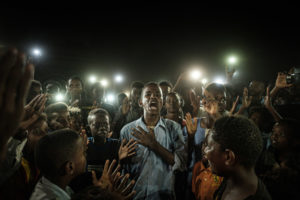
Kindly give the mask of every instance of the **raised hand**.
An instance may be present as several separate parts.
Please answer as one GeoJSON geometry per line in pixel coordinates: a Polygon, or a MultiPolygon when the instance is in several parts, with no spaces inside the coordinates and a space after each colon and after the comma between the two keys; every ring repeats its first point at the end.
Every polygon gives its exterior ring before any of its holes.
{"type": "Polygon", "coordinates": [[[249,96],[248,93],[248,89],[245,87],[243,91],[243,92],[242,107],[244,108],[248,108],[251,104],[252,100],[252,96],[249,96]]]}
{"type": "Polygon", "coordinates": [[[238,100],[239,100],[239,96],[238,95],[235,101],[232,106],[231,110],[229,111],[229,115],[233,115],[234,112],[237,106],[238,100]]]}
{"type": "Polygon", "coordinates": [[[24,129],[26,129],[36,121],[45,109],[45,104],[47,100],[47,96],[46,94],[42,94],[37,96],[26,105],[24,109],[25,111],[25,113],[23,121],[20,123],[20,127],[24,129]]]}
{"type": "Polygon", "coordinates": [[[185,118],[186,120],[186,125],[187,131],[189,136],[194,137],[195,134],[197,129],[198,119],[196,118],[192,119],[192,115],[191,117],[190,113],[187,113],[185,118]]]}
{"type": "Polygon", "coordinates": [[[130,199],[134,196],[136,192],[135,191],[131,191],[135,183],[133,179],[128,185],[129,174],[125,174],[125,176],[121,176],[119,170],[120,170],[120,166],[119,164],[113,172],[113,169],[116,163],[116,160],[112,160],[111,165],[109,160],[106,160],[106,161],[102,175],[100,179],[97,179],[96,175],[94,171],[92,171],[92,174],[93,184],[102,188],[110,191],[117,194],[117,195],[122,197],[122,199],[126,199],[124,200],[130,199]]]}
{"type": "Polygon", "coordinates": [[[290,87],[293,85],[291,84],[287,84],[286,79],[286,77],[287,75],[281,72],[278,72],[277,78],[275,83],[275,87],[280,89],[283,88],[290,87]]]}
{"type": "Polygon", "coordinates": [[[6,53],[0,59],[0,118],[0,141],[1,151],[5,149],[6,143],[10,137],[14,135],[23,117],[24,112],[25,100],[29,89],[30,83],[33,78],[34,68],[32,64],[26,64],[26,57],[24,54],[20,53],[16,49],[12,49],[6,53]]]}
{"type": "Polygon", "coordinates": [[[270,86],[268,86],[266,90],[266,95],[264,99],[264,104],[266,108],[270,108],[272,106],[270,94],[270,86]]]}
{"type": "Polygon", "coordinates": [[[137,128],[133,128],[132,131],[134,132],[130,133],[135,137],[137,138],[137,143],[142,145],[151,149],[154,147],[157,142],[155,138],[154,130],[150,128],[149,133],[144,130],[139,125],[137,128]]]}
{"type": "Polygon", "coordinates": [[[193,107],[193,114],[194,116],[197,115],[198,111],[200,107],[200,96],[195,97],[197,96],[196,95],[194,91],[192,89],[189,93],[189,95],[192,107],[193,107]]]}
{"type": "Polygon", "coordinates": [[[119,158],[119,160],[122,160],[128,157],[130,157],[136,154],[136,152],[135,151],[137,142],[135,140],[131,139],[126,144],[126,139],[123,139],[121,143],[121,145],[118,152],[119,158]]]}
{"type": "Polygon", "coordinates": [[[129,97],[125,97],[122,102],[122,114],[125,115],[129,112],[130,108],[130,104],[128,98],[129,97]]]}

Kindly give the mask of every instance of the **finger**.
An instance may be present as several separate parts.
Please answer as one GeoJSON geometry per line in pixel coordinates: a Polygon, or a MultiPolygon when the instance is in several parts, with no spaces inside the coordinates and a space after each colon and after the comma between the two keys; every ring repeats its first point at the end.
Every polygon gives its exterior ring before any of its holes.
{"type": "Polygon", "coordinates": [[[21,109],[24,107],[25,101],[26,98],[30,87],[30,83],[33,79],[34,75],[34,66],[32,64],[28,64],[25,68],[25,71],[23,76],[20,82],[19,83],[18,97],[17,100],[18,108],[21,109]]]}
{"type": "Polygon", "coordinates": [[[132,191],[130,194],[125,197],[125,200],[128,200],[133,198],[136,193],[136,191],[132,191]]]}
{"type": "Polygon", "coordinates": [[[129,153],[128,156],[129,157],[136,155],[136,152],[132,152],[134,153],[129,153]]]}
{"type": "Polygon", "coordinates": [[[114,177],[116,173],[117,174],[121,168],[120,164],[118,164],[116,168],[112,174],[114,177]]]}
{"type": "Polygon", "coordinates": [[[123,139],[121,143],[121,147],[123,147],[126,141],[126,139],[123,139]]]}
{"type": "Polygon", "coordinates": [[[120,181],[121,177],[121,175],[119,171],[116,175],[117,176],[114,176],[113,180],[113,184],[114,186],[120,181]]]}
{"type": "Polygon", "coordinates": [[[98,180],[96,176],[96,174],[94,170],[92,170],[92,180],[94,185],[97,184],[98,180]]]}
{"type": "Polygon", "coordinates": [[[142,127],[138,126],[137,128],[140,132],[142,134],[146,134],[146,132],[142,127]]]}
{"type": "Polygon", "coordinates": [[[124,190],[127,182],[129,178],[129,174],[126,174],[124,178],[122,179],[120,184],[117,189],[119,191],[120,191],[124,190]]]}
{"type": "Polygon", "coordinates": [[[134,142],[129,146],[127,147],[130,149],[134,147],[136,147],[137,142],[134,140],[133,139],[134,142]]]}
{"type": "Polygon", "coordinates": [[[116,163],[116,162],[115,158],[110,165],[108,170],[108,174],[111,174],[116,163]]]}
{"type": "Polygon", "coordinates": [[[270,97],[270,87],[268,85],[267,89],[266,93],[267,91],[267,97],[270,97]]]}
{"type": "Polygon", "coordinates": [[[47,100],[46,96],[44,96],[43,100],[40,105],[38,112],[41,113],[42,113],[45,108],[45,104],[47,100]]]}
{"type": "Polygon", "coordinates": [[[3,101],[2,97],[4,96],[4,92],[6,88],[6,83],[9,82],[7,81],[13,77],[8,76],[16,62],[18,53],[17,49],[12,49],[8,51],[7,51],[4,56],[3,55],[0,61],[0,99],[0,106],[2,106],[3,101]]]}
{"type": "Polygon", "coordinates": [[[103,173],[107,173],[109,166],[110,161],[108,160],[106,160],[104,167],[103,173]]]}
{"type": "Polygon", "coordinates": [[[35,96],[28,104],[29,105],[32,107],[34,107],[34,105],[39,97],[41,96],[39,95],[35,96]]]}
{"type": "Polygon", "coordinates": [[[198,118],[195,117],[193,120],[193,123],[194,127],[197,126],[198,122],[198,118]]]}
{"type": "Polygon", "coordinates": [[[235,104],[237,104],[239,99],[239,97],[238,95],[235,101],[235,104]]]}
{"type": "Polygon", "coordinates": [[[25,60],[25,56],[24,54],[20,54],[17,56],[17,60],[15,64],[8,75],[10,77],[7,82],[6,93],[4,94],[5,96],[5,100],[7,104],[6,109],[7,111],[12,113],[17,109],[16,106],[16,100],[20,97],[17,97],[17,92],[19,92],[18,88],[19,84],[22,79],[23,73],[23,68],[25,60]]]}
{"type": "Polygon", "coordinates": [[[122,194],[126,194],[124,195],[128,194],[135,184],[135,180],[131,180],[133,181],[129,181],[131,182],[126,186],[122,192],[122,194]]]}
{"type": "Polygon", "coordinates": [[[140,139],[141,139],[141,134],[138,132],[131,132],[131,136],[132,134],[135,138],[140,139]]]}

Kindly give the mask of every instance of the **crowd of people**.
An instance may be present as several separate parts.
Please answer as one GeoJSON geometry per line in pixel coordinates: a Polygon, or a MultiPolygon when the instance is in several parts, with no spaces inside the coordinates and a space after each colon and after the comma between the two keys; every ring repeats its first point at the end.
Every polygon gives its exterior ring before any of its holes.
{"type": "Polygon", "coordinates": [[[117,105],[110,105],[104,101],[104,88],[97,83],[86,89],[80,77],[71,77],[67,80],[65,101],[56,102],[54,95],[63,88],[53,82],[41,83],[34,79],[34,66],[26,60],[26,56],[15,48],[1,54],[0,67],[0,106],[1,110],[0,129],[0,199],[87,199],[195,199],[199,200],[222,199],[298,199],[297,193],[300,168],[300,136],[297,130],[299,123],[299,82],[287,82],[287,74],[299,73],[295,67],[286,72],[278,72],[274,85],[266,85],[265,81],[253,80],[244,88],[232,82],[234,72],[226,72],[227,84],[210,83],[204,84],[190,82],[187,73],[181,74],[174,85],[168,81],[142,83],[138,81],[132,82],[129,97],[124,93],[119,93],[117,105]]]}

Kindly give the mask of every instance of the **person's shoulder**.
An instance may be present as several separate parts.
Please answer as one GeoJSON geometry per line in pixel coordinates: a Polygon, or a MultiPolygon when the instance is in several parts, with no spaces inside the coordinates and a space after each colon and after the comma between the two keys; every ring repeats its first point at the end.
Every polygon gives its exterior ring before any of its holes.
{"type": "Polygon", "coordinates": [[[131,132],[131,129],[136,127],[138,123],[138,121],[141,119],[137,119],[137,120],[131,122],[127,124],[122,128],[120,133],[121,135],[127,133],[127,132],[131,132]]]}
{"type": "Polygon", "coordinates": [[[167,128],[172,127],[170,128],[181,129],[181,125],[178,123],[172,120],[163,118],[161,119],[164,124],[165,124],[167,128]]]}
{"type": "Polygon", "coordinates": [[[256,193],[253,197],[253,199],[258,200],[270,200],[272,199],[267,189],[266,188],[266,187],[262,181],[258,178],[258,184],[256,193]]]}

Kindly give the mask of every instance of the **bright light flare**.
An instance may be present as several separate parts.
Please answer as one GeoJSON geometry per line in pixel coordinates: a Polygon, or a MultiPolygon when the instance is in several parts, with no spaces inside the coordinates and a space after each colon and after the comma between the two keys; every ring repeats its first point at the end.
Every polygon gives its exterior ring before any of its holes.
{"type": "Polygon", "coordinates": [[[234,56],[232,56],[228,58],[228,63],[231,64],[236,64],[237,62],[237,58],[234,56]]]}
{"type": "Polygon", "coordinates": [[[89,77],[90,84],[91,83],[95,83],[97,80],[96,76],[93,75],[89,77]]]}
{"type": "Polygon", "coordinates": [[[63,101],[64,99],[64,95],[60,93],[57,93],[55,96],[55,100],[58,101],[63,101]]]}
{"type": "Polygon", "coordinates": [[[123,76],[121,75],[117,75],[115,76],[115,80],[117,83],[121,83],[123,80],[123,76]]]}
{"type": "Polygon", "coordinates": [[[103,87],[107,87],[108,85],[108,81],[104,79],[100,81],[100,83],[103,87]]]}
{"type": "Polygon", "coordinates": [[[214,80],[215,83],[221,84],[225,84],[226,82],[223,78],[219,77],[216,77],[214,80]]]}
{"type": "Polygon", "coordinates": [[[108,94],[106,97],[106,101],[109,103],[113,103],[115,100],[115,96],[112,94],[108,94]]]}
{"type": "Polygon", "coordinates": [[[198,70],[194,70],[190,72],[190,75],[191,79],[196,80],[198,80],[201,76],[201,72],[198,70]]]}
{"type": "Polygon", "coordinates": [[[40,49],[36,48],[32,50],[33,55],[37,56],[41,56],[41,54],[42,54],[40,49]]]}
{"type": "Polygon", "coordinates": [[[202,81],[202,84],[206,85],[205,84],[209,81],[206,79],[202,79],[201,83],[202,81]]]}

